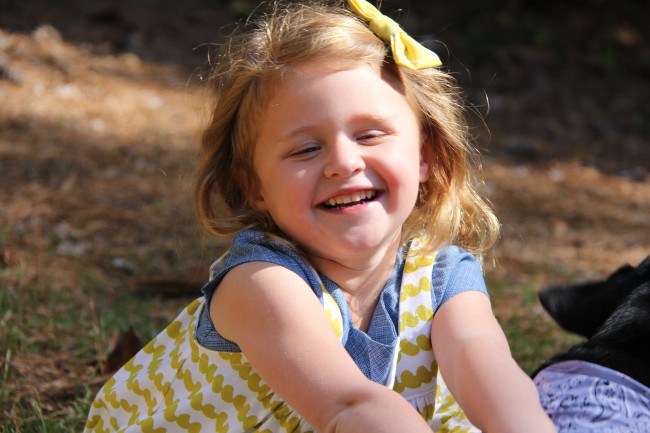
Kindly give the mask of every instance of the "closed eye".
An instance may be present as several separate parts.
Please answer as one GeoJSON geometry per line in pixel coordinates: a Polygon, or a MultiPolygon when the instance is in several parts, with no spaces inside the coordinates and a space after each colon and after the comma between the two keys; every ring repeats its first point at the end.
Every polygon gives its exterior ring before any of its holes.
{"type": "Polygon", "coordinates": [[[365,144],[374,144],[378,142],[383,138],[389,134],[382,131],[376,130],[370,131],[365,131],[357,136],[357,140],[365,144]]]}
{"type": "Polygon", "coordinates": [[[305,157],[309,156],[320,150],[321,150],[322,146],[318,145],[307,145],[305,146],[300,148],[290,153],[289,156],[290,157],[296,158],[305,157]]]}

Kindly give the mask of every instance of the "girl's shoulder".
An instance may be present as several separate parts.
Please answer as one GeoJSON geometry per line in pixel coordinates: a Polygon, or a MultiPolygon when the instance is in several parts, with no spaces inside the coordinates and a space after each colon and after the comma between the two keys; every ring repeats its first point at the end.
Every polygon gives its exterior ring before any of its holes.
{"type": "Polygon", "coordinates": [[[481,273],[481,267],[476,257],[461,247],[456,245],[447,245],[440,248],[435,254],[435,261],[434,270],[452,272],[462,270],[466,268],[470,268],[481,273]]]}
{"type": "Polygon", "coordinates": [[[234,238],[230,247],[226,253],[211,266],[211,278],[216,278],[219,273],[223,271],[224,267],[233,267],[246,262],[256,261],[269,262],[294,267],[301,264],[306,264],[305,261],[289,243],[274,239],[266,233],[256,230],[248,229],[239,232],[234,238]]]}
{"type": "Polygon", "coordinates": [[[461,247],[456,245],[445,245],[430,253],[422,253],[416,246],[409,249],[406,254],[406,258],[405,262],[420,263],[432,262],[432,277],[440,277],[448,278],[459,272],[468,272],[482,274],[480,263],[476,257],[461,247]]]}
{"type": "MultiPolygon", "coordinates": [[[[252,262],[264,262],[276,264],[293,272],[303,279],[317,295],[320,290],[320,284],[317,276],[307,262],[302,258],[298,252],[285,243],[273,239],[265,233],[254,230],[243,230],[236,235],[228,251],[212,264],[210,268],[210,279],[201,290],[206,300],[206,305],[210,306],[213,295],[224,277],[237,266],[252,262]]],[[[210,316],[208,307],[203,310],[197,327],[196,334],[197,341],[203,346],[212,350],[231,352],[240,352],[241,350],[238,346],[222,337],[216,330],[210,316]]]]}
{"type": "Polygon", "coordinates": [[[319,281],[311,267],[298,251],[285,242],[274,239],[264,232],[248,229],[240,232],[235,236],[229,250],[210,266],[210,282],[201,290],[208,300],[214,290],[227,273],[237,266],[251,262],[264,262],[276,264],[290,270],[298,275],[311,287],[319,287],[319,281]]]}
{"type": "Polygon", "coordinates": [[[467,291],[479,291],[488,294],[480,264],[476,257],[459,246],[453,245],[449,245],[441,247],[435,254],[435,260],[432,267],[431,286],[435,311],[447,301],[454,296],[467,291]]]}

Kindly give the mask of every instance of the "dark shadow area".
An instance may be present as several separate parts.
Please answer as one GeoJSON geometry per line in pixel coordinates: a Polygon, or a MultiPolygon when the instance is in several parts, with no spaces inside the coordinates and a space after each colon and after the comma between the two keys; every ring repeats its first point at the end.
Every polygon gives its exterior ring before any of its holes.
{"type": "MultiPolygon", "coordinates": [[[[608,173],[620,174],[637,180],[645,178],[650,162],[650,106],[646,103],[650,98],[650,28],[646,22],[650,12],[649,2],[640,0],[618,1],[609,0],[529,1],[466,0],[462,2],[386,0],[381,8],[401,23],[415,36],[440,53],[444,62],[457,76],[470,101],[482,114],[490,132],[480,131],[480,145],[490,156],[503,157],[522,163],[548,162],[558,159],[578,161],[608,173]]],[[[170,0],[100,1],[63,0],[55,2],[43,0],[1,0],[0,27],[9,31],[29,33],[42,24],[54,26],[66,41],[80,44],[93,53],[117,54],[132,53],[144,60],[183,67],[187,72],[189,82],[197,82],[199,73],[206,68],[210,42],[218,42],[233,29],[232,22],[243,19],[256,9],[258,2],[247,0],[192,0],[180,2],[170,0]]]]}

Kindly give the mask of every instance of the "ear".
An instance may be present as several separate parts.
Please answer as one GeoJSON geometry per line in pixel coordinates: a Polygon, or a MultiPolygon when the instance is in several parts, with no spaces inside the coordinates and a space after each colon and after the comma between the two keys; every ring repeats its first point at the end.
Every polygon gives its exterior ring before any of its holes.
{"type": "Polygon", "coordinates": [[[262,191],[259,189],[251,194],[248,199],[249,204],[254,211],[263,212],[267,212],[268,210],[262,191]]]}
{"type": "Polygon", "coordinates": [[[267,211],[267,209],[263,194],[261,189],[262,189],[260,182],[254,174],[252,176],[241,168],[233,173],[234,180],[239,184],[241,192],[244,197],[246,202],[253,210],[263,212],[267,211]]]}
{"type": "Polygon", "coordinates": [[[425,182],[430,179],[434,161],[433,154],[432,138],[426,134],[423,138],[422,143],[420,149],[420,156],[419,177],[420,183],[425,182]]]}

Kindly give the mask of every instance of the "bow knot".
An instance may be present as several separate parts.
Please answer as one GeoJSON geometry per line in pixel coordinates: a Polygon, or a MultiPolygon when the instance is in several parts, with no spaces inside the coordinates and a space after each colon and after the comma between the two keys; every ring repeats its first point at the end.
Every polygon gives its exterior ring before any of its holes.
{"type": "Polygon", "coordinates": [[[397,63],[410,69],[416,70],[440,66],[442,63],[437,55],[433,52],[420,44],[411,37],[392,19],[384,15],[376,8],[365,0],[349,0],[348,2],[353,11],[358,15],[367,20],[371,29],[383,40],[390,43],[393,57],[397,63]]]}

